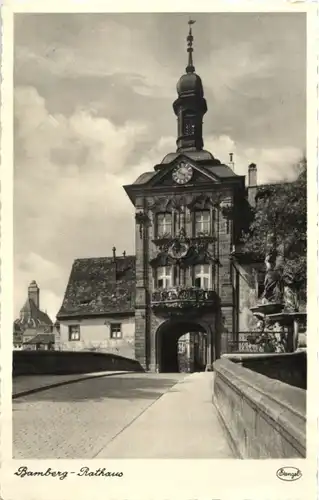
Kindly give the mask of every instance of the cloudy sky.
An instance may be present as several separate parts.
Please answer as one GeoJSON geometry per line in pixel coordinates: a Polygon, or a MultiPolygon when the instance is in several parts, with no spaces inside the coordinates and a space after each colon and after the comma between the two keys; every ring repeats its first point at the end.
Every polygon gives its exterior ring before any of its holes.
{"type": "MultiPolygon", "coordinates": [[[[169,152],[175,151],[176,121],[171,105],[176,97],[176,83],[186,67],[186,42],[188,14],[18,14],[15,20],[15,183],[14,206],[15,262],[15,315],[24,303],[28,283],[35,278],[41,289],[41,307],[54,318],[61,304],[73,260],[82,257],[111,255],[111,249],[114,244],[119,252],[134,252],[133,210],[122,186],[135,180],[140,173],[150,170],[169,152]]],[[[304,14],[218,14],[196,15],[194,53],[196,71],[202,77],[208,108],[204,123],[204,146],[221,160],[227,163],[229,151],[235,153],[236,173],[246,174],[249,162],[257,162],[259,182],[289,179],[294,173],[293,165],[305,151],[306,139],[306,27],[304,14]]]]}

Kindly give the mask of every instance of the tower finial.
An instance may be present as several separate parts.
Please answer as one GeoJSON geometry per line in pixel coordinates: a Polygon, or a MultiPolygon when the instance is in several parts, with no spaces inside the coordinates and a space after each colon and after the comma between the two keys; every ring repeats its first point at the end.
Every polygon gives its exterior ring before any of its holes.
{"type": "Polygon", "coordinates": [[[188,22],[189,28],[189,33],[187,37],[187,44],[188,60],[188,64],[186,68],[186,72],[189,73],[193,73],[195,72],[195,68],[193,64],[193,55],[192,57],[193,49],[193,40],[194,38],[192,34],[192,26],[196,21],[191,19],[190,18],[188,22]]]}

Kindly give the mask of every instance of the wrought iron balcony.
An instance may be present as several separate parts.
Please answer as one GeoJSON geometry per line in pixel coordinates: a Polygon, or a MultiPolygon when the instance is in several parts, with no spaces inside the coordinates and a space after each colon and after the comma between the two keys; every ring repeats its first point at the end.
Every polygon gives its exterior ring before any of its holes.
{"type": "Polygon", "coordinates": [[[175,287],[168,289],[160,289],[153,291],[151,299],[151,305],[154,310],[183,310],[191,308],[207,308],[218,305],[218,297],[215,291],[211,290],[206,290],[194,287],[175,287]]]}

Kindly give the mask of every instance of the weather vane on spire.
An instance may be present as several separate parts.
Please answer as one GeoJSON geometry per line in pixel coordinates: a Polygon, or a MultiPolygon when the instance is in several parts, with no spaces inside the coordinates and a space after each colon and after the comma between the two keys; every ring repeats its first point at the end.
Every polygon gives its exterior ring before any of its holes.
{"type": "Polygon", "coordinates": [[[196,21],[190,18],[188,22],[189,28],[189,33],[187,37],[187,44],[188,60],[188,64],[186,70],[187,73],[193,73],[195,72],[195,68],[193,64],[193,59],[192,55],[193,51],[193,40],[194,38],[192,34],[192,26],[196,21]]]}

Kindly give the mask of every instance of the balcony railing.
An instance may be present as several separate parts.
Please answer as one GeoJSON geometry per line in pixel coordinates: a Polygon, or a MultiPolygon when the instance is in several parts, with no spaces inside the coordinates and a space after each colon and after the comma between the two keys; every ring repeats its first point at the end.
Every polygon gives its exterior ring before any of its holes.
{"type": "Polygon", "coordinates": [[[217,295],[215,291],[202,289],[193,287],[176,287],[168,289],[160,289],[153,291],[151,299],[151,304],[153,309],[176,309],[199,308],[211,307],[217,305],[217,295]]]}

